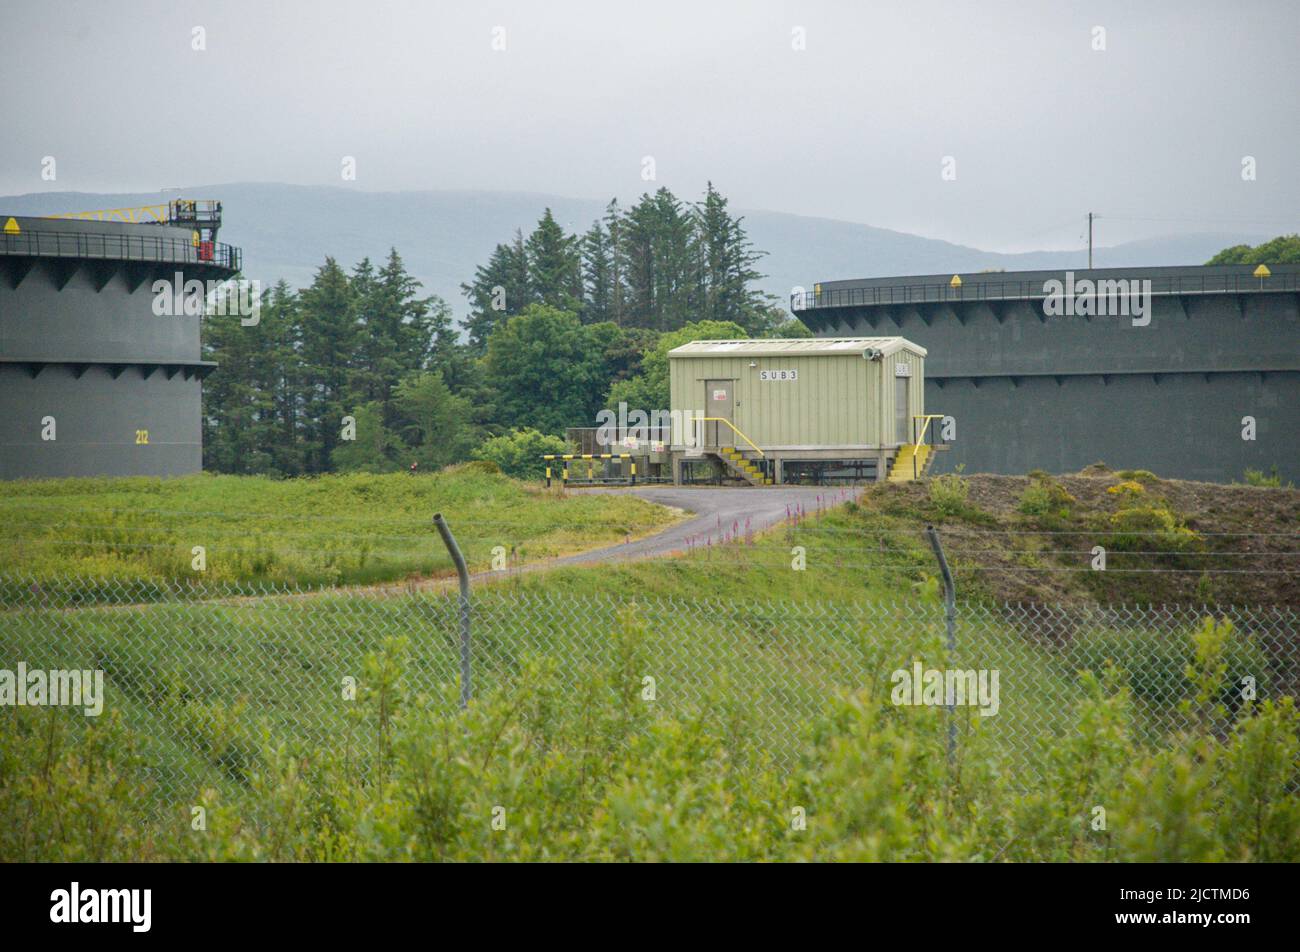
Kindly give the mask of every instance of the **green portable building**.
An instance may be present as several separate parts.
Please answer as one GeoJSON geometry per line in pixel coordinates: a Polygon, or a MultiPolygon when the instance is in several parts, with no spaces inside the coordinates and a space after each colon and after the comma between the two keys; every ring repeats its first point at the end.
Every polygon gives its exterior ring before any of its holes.
{"type": "Polygon", "coordinates": [[[900,447],[913,442],[924,413],[924,348],[901,337],[726,340],[695,341],[670,350],[670,400],[675,422],[671,448],[688,459],[728,446],[761,460],[778,483],[782,461],[875,461],[875,478],[883,478],[884,466],[900,447]]]}

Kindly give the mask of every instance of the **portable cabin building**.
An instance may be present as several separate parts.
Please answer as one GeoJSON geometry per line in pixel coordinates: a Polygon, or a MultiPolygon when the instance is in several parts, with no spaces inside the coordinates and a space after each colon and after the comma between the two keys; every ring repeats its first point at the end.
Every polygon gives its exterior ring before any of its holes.
{"type": "Polygon", "coordinates": [[[670,399],[674,424],[672,444],[675,480],[689,479],[695,461],[714,459],[725,474],[754,483],[821,481],[830,478],[883,479],[904,448],[917,442],[924,418],[924,363],[927,350],[901,337],[695,341],[670,350],[670,399]]]}

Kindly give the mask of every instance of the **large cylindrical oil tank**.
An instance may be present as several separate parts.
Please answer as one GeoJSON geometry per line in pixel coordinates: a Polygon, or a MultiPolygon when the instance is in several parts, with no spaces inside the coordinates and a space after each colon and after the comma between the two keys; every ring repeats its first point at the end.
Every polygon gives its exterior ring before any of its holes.
{"type": "Polygon", "coordinates": [[[900,335],[927,348],[926,411],[952,417],[951,450],[936,457],[935,470],[1021,474],[1035,469],[1071,473],[1098,461],[1116,469],[1145,469],[1170,478],[1221,482],[1242,481],[1249,470],[1270,474],[1275,466],[1283,482],[1300,477],[1300,264],[1283,263],[1261,268],[1255,265],[1186,266],[908,276],[823,282],[791,298],[792,311],[819,337],[900,335]]]}
{"type": "Polygon", "coordinates": [[[239,250],[223,244],[205,244],[191,227],[165,224],[7,216],[0,212],[0,479],[106,475],[178,475],[201,470],[201,385],[213,365],[200,359],[200,316],[157,303],[164,281],[175,304],[175,283],[224,281],[238,273],[239,250]]]}

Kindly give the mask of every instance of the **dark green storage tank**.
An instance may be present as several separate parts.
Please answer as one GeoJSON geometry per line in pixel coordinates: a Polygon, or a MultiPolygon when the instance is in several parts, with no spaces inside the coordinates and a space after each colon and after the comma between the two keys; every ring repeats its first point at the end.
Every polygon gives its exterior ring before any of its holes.
{"type": "Polygon", "coordinates": [[[201,359],[199,316],[155,313],[156,282],[223,281],[237,274],[239,250],[216,242],[212,217],[192,220],[195,203],[174,203],[167,223],[0,216],[0,479],[109,475],[178,475],[201,470],[201,381],[214,365],[201,359]]]}

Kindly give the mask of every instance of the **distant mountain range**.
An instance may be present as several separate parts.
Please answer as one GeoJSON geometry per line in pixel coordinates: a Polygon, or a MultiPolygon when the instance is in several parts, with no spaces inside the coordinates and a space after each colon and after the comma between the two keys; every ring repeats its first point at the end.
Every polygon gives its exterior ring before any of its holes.
{"type": "MultiPolygon", "coordinates": [[[[36,215],[152,204],[178,196],[220,199],[224,204],[224,224],[219,238],[244,249],[244,274],[268,284],[282,278],[295,287],[308,284],[327,254],[349,269],[366,255],[378,261],[394,246],[425,290],[444,297],[459,317],[468,310],[460,289],[497,243],[509,240],[517,227],[528,233],[548,206],[567,230],[582,232],[604,211],[605,201],[533,193],[486,191],[365,192],[347,188],[266,183],[242,183],[189,187],[162,193],[111,194],[76,192],[50,192],[0,197],[0,215],[36,215]]],[[[758,267],[767,275],[761,287],[786,302],[792,288],[826,280],[1003,269],[1007,270],[1085,268],[1087,250],[998,253],[851,222],[766,211],[740,211],[756,248],[768,252],[758,267]]],[[[1093,260],[1098,267],[1201,264],[1222,248],[1241,243],[1256,244],[1273,236],[1257,234],[1197,233],[1156,238],[1096,249],[1093,260]]]]}

